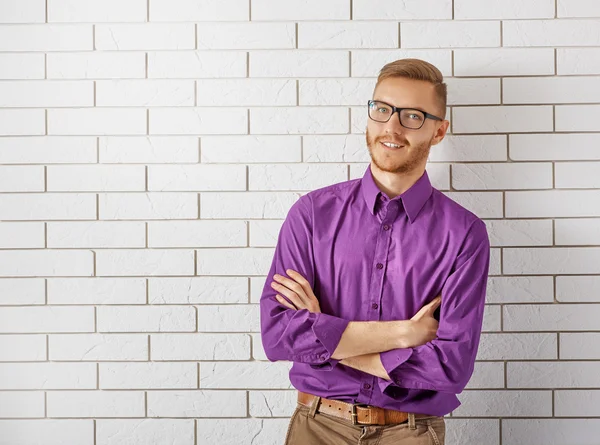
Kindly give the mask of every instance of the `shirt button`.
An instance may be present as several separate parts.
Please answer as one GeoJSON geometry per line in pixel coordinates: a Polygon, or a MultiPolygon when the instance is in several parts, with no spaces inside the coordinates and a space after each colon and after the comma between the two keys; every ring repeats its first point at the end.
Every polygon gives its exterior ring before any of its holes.
{"type": "Polygon", "coordinates": [[[367,383],[368,384],[364,384],[363,387],[363,388],[368,390],[369,389],[371,388],[371,385],[367,383]]]}
{"type": "Polygon", "coordinates": [[[381,263],[377,263],[377,266],[376,264],[377,269],[381,269],[383,268],[383,264],[381,263]]]}
{"type": "Polygon", "coordinates": [[[378,305],[377,303],[373,303],[372,306],[373,309],[378,309],[378,305]]]}
{"type": "Polygon", "coordinates": [[[386,225],[383,226],[383,227],[385,231],[389,230],[390,226],[386,224],[386,225]]]}

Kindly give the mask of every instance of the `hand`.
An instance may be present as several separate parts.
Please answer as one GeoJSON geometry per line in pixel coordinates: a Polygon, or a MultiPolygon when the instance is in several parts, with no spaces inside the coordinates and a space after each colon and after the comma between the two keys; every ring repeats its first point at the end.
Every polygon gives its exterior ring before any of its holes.
{"type": "Polygon", "coordinates": [[[289,269],[285,271],[292,279],[276,274],[272,277],[278,282],[271,282],[271,287],[282,294],[275,297],[279,303],[293,310],[307,309],[311,312],[321,313],[319,302],[317,298],[314,294],[309,282],[300,274],[293,270],[289,269]],[[287,301],[282,295],[288,298],[290,302],[287,301]]]}
{"type": "Polygon", "coordinates": [[[405,335],[406,347],[414,347],[422,345],[436,338],[437,337],[438,321],[433,316],[434,312],[441,303],[441,294],[436,297],[436,298],[426,305],[424,306],[410,319],[411,323],[407,335],[405,335]]]}

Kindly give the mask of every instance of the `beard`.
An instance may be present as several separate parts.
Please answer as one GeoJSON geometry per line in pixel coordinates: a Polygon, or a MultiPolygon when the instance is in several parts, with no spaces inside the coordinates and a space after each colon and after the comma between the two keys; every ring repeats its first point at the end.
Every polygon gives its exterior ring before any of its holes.
{"type": "Polygon", "coordinates": [[[423,165],[427,162],[432,142],[434,136],[429,140],[416,145],[409,145],[408,141],[404,140],[400,140],[400,145],[404,145],[404,147],[395,151],[389,151],[382,147],[380,141],[390,137],[387,136],[371,137],[368,128],[366,131],[366,141],[369,153],[372,160],[376,167],[383,171],[393,173],[409,173],[423,165]]]}

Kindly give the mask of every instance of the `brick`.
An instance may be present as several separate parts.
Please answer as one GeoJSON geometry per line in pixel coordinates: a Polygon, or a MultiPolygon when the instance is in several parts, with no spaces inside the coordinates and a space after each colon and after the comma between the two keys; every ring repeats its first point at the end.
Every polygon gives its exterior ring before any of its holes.
{"type": "Polygon", "coordinates": [[[585,217],[600,216],[600,191],[594,190],[548,190],[546,191],[510,191],[506,192],[506,217],[585,217]]]}
{"type": "Polygon", "coordinates": [[[94,108],[68,109],[64,109],[52,109],[48,110],[48,134],[57,135],[125,135],[146,134],[147,128],[146,109],[104,108],[94,108]]]}
{"type": "Polygon", "coordinates": [[[477,360],[526,360],[557,359],[557,334],[548,333],[514,334],[507,333],[495,334],[488,333],[482,334],[477,356],[477,360]]]}
{"type": "Polygon", "coordinates": [[[454,15],[453,19],[457,20],[472,19],[526,19],[549,18],[554,18],[555,14],[555,4],[554,0],[531,0],[527,2],[523,2],[518,0],[506,0],[502,2],[494,3],[485,3],[474,0],[454,0],[454,15]]]}
{"type": "Polygon", "coordinates": [[[187,107],[183,108],[151,108],[149,114],[149,134],[170,135],[237,134],[246,134],[248,129],[248,114],[247,110],[240,108],[198,108],[187,107]]]}
{"type": "Polygon", "coordinates": [[[248,282],[247,278],[241,277],[188,277],[184,278],[174,277],[167,277],[165,278],[150,278],[148,281],[148,300],[150,304],[214,304],[237,303],[248,303],[248,282]]]}
{"type": "Polygon", "coordinates": [[[208,362],[202,363],[200,367],[200,387],[206,389],[210,388],[231,389],[240,388],[240,383],[239,376],[244,374],[245,378],[243,387],[247,389],[260,389],[264,388],[277,389],[292,389],[288,376],[289,370],[291,366],[291,362],[282,361],[273,363],[269,362],[265,363],[259,362],[216,362],[212,363],[208,362]]]}
{"type": "Polygon", "coordinates": [[[77,192],[81,191],[85,192],[130,191],[144,191],[146,179],[144,166],[134,165],[127,166],[103,165],[76,165],[71,166],[51,166],[47,167],[47,183],[48,191],[70,191],[77,192]]]}
{"type": "Polygon", "coordinates": [[[147,0],[130,0],[124,3],[119,0],[104,0],[100,2],[96,0],[48,0],[48,22],[145,22],[147,17],[147,0]]]}
{"type": "Polygon", "coordinates": [[[145,234],[146,231],[144,222],[102,222],[98,221],[88,222],[79,221],[75,222],[47,223],[47,247],[52,248],[116,248],[121,247],[132,248],[137,247],[142,248],[146,245],[145,234]]]}
{"type": "Polygon", "coordinates": [[[597,325],[597,319],[600,314],[600,305],[596,305],[588,304],[584,305],[578,304],[546,304],[542,305],[508,305],[504,306],[504,331],[580,331],[595,330],[597,325]]]}
{"type": "Polygon", "coordinates": [[[148,223],[148,247],[154,248],[163,247],[245,247],[247,244],[247,224],[242,221],[157,221],[148,223]]]}
{"type": "Polygon", "coordinates": [[[141,24],[100,24],[95,26],[95,49],[100,50],[167,50],[172,49],[174,50],[195,49],[195,31],[194,24],[189,23],[183,24],[139,23],[141,24]]]}
{"type": "Polygon", "coordinates": [[[93,82],[87,81],[71,81],[55,80],[51,81],[41,80],[22,80],[12,82],[10,81],[0,82],[0,107],[10,108],[11,107],[37,107],[41,108],[48,107],[90,107],[94,105],[94,87],[93,82]]]}
{"type": "Polygon", "coordinates": [[[453,416],[465,417],[469,416],[484,417],[548,417],[552,415],[552,391],[509,391],[505,390],[491,391],[475,390],[477,391],[465,391],[459,395],[459,399],[462,405],[453,412],[453,416]]]}
{"type": "Polygon", "coordinates": [[[0,276],[24,277],[31,276],[58,276],[62,275],[75,276],[91,276],[93,273],[93,256],[91,251],[36,250],[0,250],[0,276]]]}
{"type": "Polygon", "coordinates": [[[300,22],[298,25],[298,48],[303,49],[309,48],[318,49],[328,48],[335,49],[380,48],[398,48],[398,23],[387,22],[341,21],[339,22],[300,22]]]}
{"type": "Polygon", "coordinates": [[[560,360],[596,360],[600,358],[600,333],[594,332],[588,333],[560,333],[560,360]]]}
{"type": "Polygon", "coordinates": [[[588,76],[579,76],[575,77],[539,77],[517,78],[507,78],[503,79],[503,103],[506,104],[534,103],[539,104],[571,103],[576,102],[583,103],[600,101],[600,89],[596,88],[600,81],[600,77],[588,76]]]}
{"type": "Polygon", "coordinates": [[[600,300],[597,294],[597,290],[600,285],[600,277],[596,276],[558,276],[556,279],[556,300],[562,302],[597,302],[600,300]]]}
{"type": "Polygon", "coordinates": [[[486,303],[531,303],[554,302],[554,286],[552,277],[538,276],[517,276],[515,277],[489,277],[486,296],[486,303]]]}
{"type": "Polygon", "coordinates": [[[93,28],[91,24],[51,24],[21,24],[0,26],[0,51],[4,52],[25,51],[38,51],[42,52],[61,51],[93,50],[93,28]]]}
{"type": "Polygon", "coordinates": [[[253,165],[249,166],[249,190],[275,190],[273,191],[311,190],[347,180],[347,168],[343,165],[322,165],[290,164],[288,165],[253,165]]]}
{"type": "Polygon", "coordinates": [[[42,135],[44,135],[46,130],[45,113],[44,109],[0,109],[0,136],[42,135]]]}
{"type": "Polygon", "coordinates": [[[588,74],[600,74],[600,48],[556,48],[557,68],[557,75],[588,74]]]}
{"type": "Polygon", "coordinates": [[[179,79],[198,78],[218,78],[222,77],[239,78],[246,77],[247,67],[247,53],[242,51],[159,51],[155,52],[148,52],[148,78],[175,78],[179,79]]]}
{"type": "Polygon", "coordinates": [[[507,363],[507,387],[512,388],[558,388],[597,387],[600,368],[600,363],[594,362],[537,362],[511,362],[507,363]]]}
{"type": "Polygon", "coordinates": [[[522,444],[524,440],[528,442],[536,441],[548,445],[563,445],[567,441],[576,444],[580,444],[593,445],[593,441],[600,433],[600,425],[596,419],[528,419],[524,420],[510,419],[502,420],[503,426],[503,445],[517,445],[522,444]]]}
{"type": "MultiPolygon", "coordinates": [[[[553,161],[576,160],[600,160],[600,153],[595,148],[600,142],[600,135],[597,134],[573,133],[564,134],[556,133],[550,134],[519,134],[509,135],[510,157],[512,160],[553,161]]],[[[567,165],[561,164],[557,163],[557,165],[567,165]]]]}
{"type": "Polygon", "coordinates": [[[20,418],[40,418],[44,417],[44,407],[45,403],[44,398],[44,392],[40,391],[33,392],[31,391],[9,391],[5,392],[0,392],[0,417],[12,419],[20,418]]]}
{"type": "Polygon", "coordinates": [[[200,275],[258,275],[263,273],[267,270],[272,260],[273,254],[273,249],[245,248],[223,248],[219,249],[202,249],[197,251],[197,273],[200,275]]]}
{"type": "MultiPolygon", "coordinates": [[[[96,364],[92,363],[62,363],[42,362],[40,363],[0,363],[0,389],[42,389],[47,390],[70,389],[92,389],[96,387],[96,364]]],[[[47,395],[56,393],[53,391],[49,391],[47,395]]]]}
{"type": "Polygon", "coordinates": [[[0,23],[42,23],[46,21],[46,4],[45,0],[5,0],[0,3],[0,23]]]}
{"type": "Polygon", "coordinates": [[[145,78],[145,56],[144,52],[110,51],[104,52],[95,52],[51,53],[47,54],[47,75],[48,79],[110,79],[145,78]]]}
{"type": "MultiPolygon", "coordinates": [[[[262,136],[248,135],[230,136],[225,135],[221,136],[204,136],[201,140],[201,163],[240,163],[244,164],[261,163],[298,162],[302,161],[301,152],[301,137],[297,135],[266,135],[262,136]]],[[[306,137],[304,147],[306,151],[306,137]]]]}
{"type": "Polygon", "coordinates": [[[216,49],[228,50],[237,49],[292,49],[296,47],[296,32],[294,22],[282,23],[271,23],[249,22],[247,23],[199,23],[197,26],[197,47],[202,50],[207,49],[215,50],[216,49]]]}
{"type": "Polygon", "coordinates": [[[42,79],[45,77],[44,58],[44,54],[30,53],[5,53],[0,55],[0,65],[2,69],[0,72],[0,79],[4,80],[23,79],[42,79]]]}
{"type": "Polygon", "coordinates": [[[47,294],[49,304],[103,305],[108,304],[116,305],[123,304],[144,304],[146,301],[146,286],[145,279],[141,278],[94,278],[53,278],[47,279],[47,294]]]}
{"type": "Polygon", "coordinates": [[[493,246],[548,246],[553,244],[552,234],[553,232],[551,220],[492,220],[486,222],[491,244],[493,246]]]}
{"type": "Polygon", "coordinates": [[[555,106],[556,131],[598,131],[598,120],[600,117],[600,105],[559,105],[555,106]]]}
{"type": "Polygon", "coordinates": [[[351,73],[352,77],[377,77],[382,66],[388,63],[399,59],[408,58],[418,58],[426,61],[434,65],[441,71],[444,76],[452,76],[452,51],[444,49],[385,49],[381,50],[371,49],[358,49],[351,51],[351,73]]]}
{"type": "Polygon", "coordinates": [[[49,417],[58,417],[99,418],[105,417],[116,418],[139,417],[144,416],[144,391],[73,391],[65,392],[54,391],[47,393],[47,413],[49,417]]]}
{"type": "Polygon", "coordinates": [[[94,419],[74,419],[64,420],[60,419],[18,420],[8,419],[10,420],[0,420],[0,437],[7,437],[14,435],[18,436],[19,440],[33,443],[37,442],[46,445],[62,445],[69,442],[75,442],[82,445],[92,445],[94,436],[94,419]]]}
{"type": "MultiPolygon", "coordinates": [[[[162,391],[148,391],[147,395],[148,417],[172,417],[187,418],[208,417],[212,418],[229,417],[238,417],[246,415],[246,391],[208,391],[202,390],[172,391],[164,390],[162,391]]],[[[211,422],[216,421],[211,418],[211,422]]]]}
{"type": "Polygon", "coordinates": [[[600,20],[585,20],[579,19],[559,20],[554,19],[552,20],[510,20],[503,21],[503,46],[510,47],[533,46],[541,47],[544,46],[554,47],[577,46],[596,46],[600,45],[600,20]]]}
{"type": "Polygon", "coordinates": [[[347,133],[349,128],[348,116],[348,112],[346,108],[338,107],[280,107],[276,108],[258,108],[250,110],[250,134],[296,134],[347,133]]]}
{"type": "Polygon", "coordinates": [[[148,167],[148,189],[151,191],[242,191],[246,190],[246,168],[242,165],[219,165],[215,164],[203,165],[157,165],[148,167]]]}
{"type": "Polygon", "coordinates": [[[195,330],[196,318],[196,312],[193,307],[187,306],[104,306],[97,308],[97,327],[99,332],[189,332],[195,330]]]}
{"type": "Polygon", "coordinates": [[[504,267],[503,272],[509,274],[589,274],[600,273],[600,248],[592,247],[570,248],[562,248],[526,248],[514,249],[508,248],[504,249],[503,263],[504,267]]]}
{"type": "Polygon", "coordinates": [[[490,163],[486,164],[472,163],[466,164],[454,164],[452,167],[452,184],[455,189],[460,190],[494,190],[517,189],[545,189],[552,188],[552,173],[553,171],[551,163],[490,163]]]}
{"type": "Polygon", "coordinates": [[[235,334],[173,333],[171,334],[151,334],[151,356],[153,361],[168,360],[187,360],[196,361],[200,360],[204,361],[221,360],[248,360],[250,357],[250,339],[248,334],[235,334]]]}
{"type": "Polygon", "coordinates": [[[207,79],[197,81],[196,96],[196,103],[200,106],[296,106],[296,80],[262,79],[207,79]]]}
{"type": "Polygon", "coordinates": [[[175,439],[183,444],[192,444],[194,441],[194,419],[143,419],[100,419],[95,421],[97,443],[104,445],[114,445],[121,444],[126,441],[132,441],[135,443],[167,443],[175,439]]]}
{"type": "Polygon", "coordinates": [[[148,340],[147,335],[139,334],[102,334],[92,333],[90,334],[53,334],[49,335],[49,360],[58,361],[75,361],[79,362],[92,361],[139,361],[147,360],[148,356],[148,340]]]}
{"type": "Polygon", "coordinates": [[[96,139],[92,137],[82,137],[35,136],[31,137],[6,137],[0,138],[0,164],[48,164],[95,163],[97,158],[96,151],[96,139]]]}
{"type": "Polygon", "coordinates": [[[99,194],[99,211],[100,219],[105,220],[134,219],[132,220],[163,219],[196,219],[198,216],[198,198],[197,194],[191,193],[121,193],[117,194],[99,194]]]}
{"type": "Polygon", "coordinates": [[[101,80],[96,82],[96,106],[133,107],[170,106],[194,106],[194,83],[190,80],[101,80]]]}
{"type": "Polygon", "coordinates": [[[305,77],[341,77],[349,75],[349,51],[323,50],[285,50],[277,51],[277,63],[272,63],[273,55],[273,51],[257,50],[249,51],[249,77],[296,77],[300,78],[305,77]]]}
{"type": "Polygon", "coordinates": [[[244,21],[249,20],[249,0],[205,0],[201,2],[190,0],[150,0],[150,21],[154,21],[177,22],[182,21],[186,22],[223,21],[244,21]]]}
{"type": "Polygon", "coordinates": [[[45,361],[47,356],[46,341],[46,335],[25,334],[21,335],[15,334],[16,335],[5,334],[0,337],[0,361],[26,362],[41,361],[45,361]]]}
{"type": "Polygon", "coordinates": [[[117,249],[111,250],[107,249],[96,251],[96,274],[99,276],[116,276],[177,275],[193,275],[194,268],[193,259],[193,251],[189,250],[145,249],[117,249]]]}
{"type": "Polygon", "coordinates": [[[568,18],[585,17],[590,17],[597,18],[600,14],[600,5],[596,2],[588,0],[557,0],[557,17],[560,18],[570,17],[568,18]]]}
{"type": "Polygon", "coordinates": [[[354,0],[352,4],[353,6],[353,20],[406,20],[417,19],[421,20],[430,19],[452,19],[452,3],[445,0],[435,0],[413,1],[398,3],[390,3],[383,0],[354,0]]]}
{"type": "Polygon", "coordinates": [[[260,332],[259,308],[258,305],[246,305],[219,305],[201,306],[197,308],[199,321],[198,326],[199,332],[260,332]]]}
{"type": "Polygon", "coordinates": [[[44,166],[0,166],[0,192],[41,192],[45,191],[44,178],[44,166]]]}
{"type": "Polygon", "coordinates": [[[553,130],[553,110],[551,105],[530,106],[521,105],[517,106],[493,106],[479,107],[475,106],[465,107],[457,107],[453,108],[453,133],[489,133],[551,131],[553,130]]]}
{"type": "Polygon", "coordinates": [[[212,192],[210,193],[202,193],[200,198],[201,202],[201,215],[203,219],[222,218],[232,219],[265,218],[277,218],[284,219],[293,203],[299,198],[300,194],[296,192],[244,192],[244,200],[240,200],[240,193],[212,192]]]}
{"type": "Polygon", "coordinates": [[[454,76],[497,76],[554,75],[554,50],[550,48],[458,48],[454,50],[454,76]]]}
{"type": "Polygon", "coordinates": [[[400,28],[401,33],[400,40],[400,46],[403,48],[444,48],[467,47],[500,47],[500,22],[496,21],[416,21],[414,22],[405,22],[401,23],[400,28]]]}
{"type": "Polygon", "coordinates": [[[251,10],[252,20],[262,21],[279,20],[291,20],[295,21],[316,20],[346,20],[350,19],[350,3],[346,0],[331,0],[325,3],[318,0],[302,0],[284,3],[276,0],[252,0],[251,5],[251,10]]]}
{"type": "Polygon", "coordinates": [[[175,362],[171,363],[164,363],[147,362],[143,363],[99,363],[99,389],[176,389],[197,388],[198,378],[198,365],[194,363],[175,362]]]}
{"type": "Polygon", "coordinates": [[[164,164],[177,163],[197,163],[199,158],[199,142],[197,137],[191,136],[129,136],[122,137],[114,136],[99,137],[99,162],[104,163],[164,164]]]}

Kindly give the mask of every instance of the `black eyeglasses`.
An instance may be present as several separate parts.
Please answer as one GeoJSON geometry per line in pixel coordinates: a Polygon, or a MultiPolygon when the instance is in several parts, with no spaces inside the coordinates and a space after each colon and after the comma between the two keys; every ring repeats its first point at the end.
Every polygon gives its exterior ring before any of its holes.
{"type": "Polygon", "coordinates": [[[388,122],[392,115],[396,112],[398,113],[400,124],[405,127],[411,129],[420,129],[425,122],[425,119],[429,118],[429,119],[442,121],[443,119],[428,113],[422,110],[410,108],[399,108],[382,101],[370,100],[368,102],[368,110],[369,118],[377,122],[383,123],[388,122]]]}

